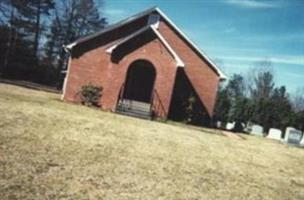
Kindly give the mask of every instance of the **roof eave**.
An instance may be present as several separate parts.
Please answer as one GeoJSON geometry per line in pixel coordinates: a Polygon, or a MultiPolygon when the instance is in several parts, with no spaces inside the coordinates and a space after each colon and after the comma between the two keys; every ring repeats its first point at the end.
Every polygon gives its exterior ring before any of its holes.
{"type": "Polygon", "coordinates": [[[80,43],[84,42],[85,41],[89,40],[100,35],[104,33],[112,30],[124,24],[130,23],[139,18],[143,16],[156,10],[157,7],[155,6],[152,7],[146,10],[139,13],[133,15],[117,22],[107,27],[96,33],[86,36],[75,41],[65,46],[68,46],[72,48],[80,43]]]}
{"type": "Polygon", "coordinates": [[[210,65],[219,77],[221,81],[226,80],[227,78],[225,74],[219,69],[203,51],[198,48],[198,46],[191,41],[174,23],[166,14],[162,12],[160,8],[159,8],[155,6],[153,7],[148,9],[144,11],[134,15],[118,22],[108,27],[97,33],[88,36],[77,40],[70,44],[66,45],[66,48],[70,50],[74,47],[78,45],[80,43],[91,39],[111,30],[112,30],[122,25],[133,22],[135,20],[145,15],[154,11],[158,12],[174,29],[176,29],[179,34],[200,54],[210,65]]]}
{"type": "Polygon", "coordinates": [[[183,33],[175,24],[164,12],[162,12],[160,8],[156,7],[155,9],[165,20],[169,22],[170,26],[171,25],[176,29],[178,33],[182,35],[191,46],[193,46],[196,51],[203,56],[212,67],[218,75],[220,78],[220,80],[226,80],[227,78],[225,74],[218,68],[204,52],[198,48],[198,46],[191,41],[188,37],[188,36],[183,33]]]}
{"type": "Polygon", "coordinates": [[[176,67],[185,67],[185,65],[181,58],[178,55],[165,39],[161,34],[162,33],[158,32],[154,25],[150,25],[145,27],[135,32],[131,35],[122,40],[117,42],[117,43],[106,49],[106,52],[110,54],[119,46],[129,40],[135,37],[148,30],[148,29],[152,29],[152,30],[156,35],[161,42],[169,52],[172,56],[173,58],[176,62],[176,67]]]}

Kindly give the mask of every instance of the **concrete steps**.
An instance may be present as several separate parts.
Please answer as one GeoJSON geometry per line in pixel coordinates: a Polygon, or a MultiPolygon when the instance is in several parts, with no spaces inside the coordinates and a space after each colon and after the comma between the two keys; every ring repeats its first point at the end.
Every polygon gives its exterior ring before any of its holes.
{"type": "Polygon", "coordinates": [[[119,101],[117,106],[116,111],[117,113],[134,117],[145,119],[151,119],[151,114],[150,110],[151,104],[149,103],[141,102],[132,100],[124,99],[119,101]]]}

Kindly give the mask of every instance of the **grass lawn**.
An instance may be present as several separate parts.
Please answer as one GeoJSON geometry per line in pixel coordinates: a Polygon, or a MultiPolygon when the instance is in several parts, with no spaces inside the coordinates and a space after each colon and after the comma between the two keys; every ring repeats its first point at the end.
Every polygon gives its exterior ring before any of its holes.
{"type": "Polygon", "coordinates": [[[259,199],[304,199],[304,149],[297,148],[266,139],[252,136],[234,137],[227,137],[213,130],[153,122],[118,115],[84,107],[61,102],[60,95],[27,89],[0,83],[0,199],[20,199],[24,200],[41,199],[119,199],[162,199],[166,200],[191,199],[238,199],[242,200],[259,199]]]}

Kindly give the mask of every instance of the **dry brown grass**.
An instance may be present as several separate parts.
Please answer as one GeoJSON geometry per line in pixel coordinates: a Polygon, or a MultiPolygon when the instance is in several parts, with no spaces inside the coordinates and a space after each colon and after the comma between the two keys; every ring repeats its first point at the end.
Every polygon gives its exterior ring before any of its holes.
{"type": "Polygon", "coordinates": [[[134,199],[266,199],[304,199],[304,150],[261,138],[250,136],[241,139],[214,134],[213,130],[165,124],[126,117],[60,102],[58,94],[45,93],[8,85],[0,84],[0,199],[134,199]]]}

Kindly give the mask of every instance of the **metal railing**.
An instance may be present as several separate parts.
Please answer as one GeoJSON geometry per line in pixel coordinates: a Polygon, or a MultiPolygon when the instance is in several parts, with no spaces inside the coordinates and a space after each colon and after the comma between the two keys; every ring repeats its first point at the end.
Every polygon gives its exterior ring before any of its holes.
{"type": "Polygon", "coordinates": [[[153,89],[153,92],[152,92],[150,104],[151,104],[150,111],[151,116],[156,117],[163,117],[167,116],[167,115],[166,111],[162,103],[158,93],[156,89],[153,89]]]}
{"type": "MultiPolygon", "coordinates": [[[[162,118],[167,116],[166,109],[165,111],[164,105],[163,105],[159,95],[156,89],[153,89],[152,92],[150,102],[150,116],[153,117],[160,117],[162,118]]],[[[125,99],[124,100],[124,95],[125,83],[123,83],[120,88],[119,95],[116,104],[116,110],[119,106],[119,105],[123,104],[125,99]]],[[[131,107],[130,108],[132,107],[132,100],[128,100],[131,101],[130,104],[131,107]]]]}
{"type": "Polygon", "coordinates": [[[120,88],[119,94],[116,104],[116,110],[121,102],[122,104],[122,102],[124,98],[123,99],[124,91],[125,83],[123,83],[120,88]]]}

